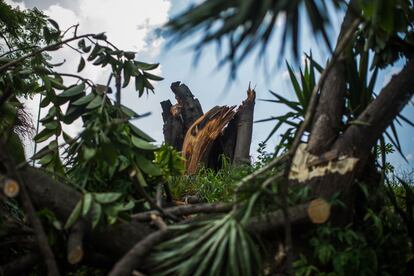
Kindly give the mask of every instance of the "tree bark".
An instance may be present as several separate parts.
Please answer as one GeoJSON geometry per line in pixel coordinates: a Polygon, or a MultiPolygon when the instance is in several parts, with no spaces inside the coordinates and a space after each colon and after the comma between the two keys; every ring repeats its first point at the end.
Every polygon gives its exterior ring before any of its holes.
{"type": "MultiPolygon", "coordinates": [[[[27,184],[28,191],[35,205],[40,209],[46,208],[52,211],[61,222],[66,221],[76,204],[81,198],[81,194],[69,186],[56,181],[47,175],[34,168],[27,167],[20,172],[27,184]]],[[[130,222],[119,222],[115,224],[93,230],[89,227],[85,231],[85,238],[94,249],[94,251],[99,252],[113,258],[118,258],[124,254],[136,243],[154,231],[146,224],[135,221],[130,222]]],[[[88,225],[91,225],[89,220],[88,225]]]]}
{"type": "Polygon", "coordinates": [[[381,91],[378,96],[361,114],[357,119],[355,123],[351,125],[335,143],[334,147],[340,152],[350,153],[354,156],[362,156],[373,147],[382,134],[407,104],[414,93],[414,57],[412,57],[398,74],[394,75],[387,85],[381,91]]]}
{"type": "MultiPolygon", "coordinates": [[[[321,89],[319,100],[315,116],[314,117],[311,134],[308,145],[309,152],[315,155],[320,155],[330,149],[335,140],[338,136],[343,124],[342,121],[342,117],[344,109],[346,86],[346,59],[350,56],[347,50],[341,53],[337,61],[329,72],[321,89]]],[[[340,33],[337,40],[337,48],[343,36],[344,36],[356,18],[355,14],[351,7],[348,9],[341,27],[340,33]]],[[[353,5],[353,0],[349,5],[353,5]]]]}
{"type": "Polygon", "coordinates": [[[175,82],[170,86],[176,96],[177,104],[172,105],[170,101],[165,101],[161,102],[163,119],[164,123],[163,129],[165,142],[171,145],[176,149],[183,152],[183,156],[187,159],[186,164],[187,174],[194,174],[198,169],[200,164],[216,170],[221,168],[222,164],[219,159],[223,154],[232,164],[239,165],[245,163],[250,163],[250,148],[252,137],[254,108],[255,102],[255,91],[249,88],[247,92],[247,98],[239,107],[237,111],[233,111],[234,107],[220,106],[214,107],[204,115],[199,102],[191,92],[187,86],[179,82],[175,82]]]}
{"type": "Polygon", "coordinates": [[[183,119],[180,111],[177,106],[173,106],[169,100],[161,102],[162,110],[163,110],[162,115],[164,123],[163,127],[164,139],[165,143],[172,146],[179,151],[181,151],[183,143],[184,137],[184,130],[183,119]]]}
{"type": "Polygon", "coordinates": [[[203,111],[199,102],[194,96],[190,90],[186,85],[179,82],[175,82],[171,84],[171,89],[175,95],[178,104],[181,109],[181,113],[183,120],[184,130],[185,134],[191,126],[199,117],[203,115],[203,111]]]}
{"type": "Polygon", "coordinates": [[[234,120],[237,122],[237,132],[233,164],[236,165],[246,164],[250,164],[250,149],[252,137],[253,127],[253,121],[255,101],[256,94],[254,90],[250,89],[250,84],[247,93],[247,98],[238,109],[234,120]]]}

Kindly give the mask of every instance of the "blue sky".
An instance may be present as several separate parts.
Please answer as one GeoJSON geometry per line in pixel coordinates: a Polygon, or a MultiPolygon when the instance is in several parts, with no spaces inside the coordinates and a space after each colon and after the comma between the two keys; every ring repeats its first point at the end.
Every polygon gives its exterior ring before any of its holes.
{"type": "MultiPolygon", "coordinates": [[[[131,47],[138,52],[138,59],[145,61],[161,63],[160,73],[166,79],[156,85],[155,95],[145,96],[139,99],[132,89],[127,89],[124,94],[123,99],[124,104],[142,113],[151,111],[153,115],[137,122],[138,126],[145,130],[160,142],[162,138],[162,125],[160,101],[168,99],[175,100],[169,88],[171,82],[181,81],[187,84],[201,103],[205,112],[216,105],[239,105],[244,98],[249,82],[255,87],[258,99],[269,98],[269,89],[291,99],[294,95],[289,83],[284,64],[276,70],[270,70],[270,74],[266,76],[263,63],[257,62],[255,54],[251,55],[239,68],[237,78],[230,86],[226,86],[229,74],[229,68],[225,67],[217,70],[216,66],[218,62],[214,45],[207,46],[197,66],[193,66],[193,52],[188,46],[197,40],[197,35],[173,47],[165,47],[165,40],[154,36],[154,31],[164,23],[168,18],[181,12],[192,4],[201,1],[179,0],[124,0],[114,1],[118,6],[110,6],[110,0],[26,0],[23,7],[30,7],[36,6],[45,12],[60,23],[73,24],[79,22],[86,30],[96,32],[107,31],[109,38],[122,47],[131,47]],[[93,4],[102,11],[102,17],[95,11],[93,4]],[[112,13],[111,17],[104,17],[105,13],[112,13]]],[[[391,155],[390,160],[397,168],[408,169],[414,166],[414,129],[405,125],[397,128],[400,134],[402,146],[410,163],[408,164],[397,154],[391,155]]],[[[306,20],[302,20],[301,47],[302,51],[307,52],[311,49],[314,57],[319,63],[324,63],[329,56],[328,52],[322,41],[313,39],[306,20]]],[[[255,111],[255,120],[262,119],[274,115],[280,115],[287,111],[283,106],[257,101],[255,111]]],[[[252,157],[256,156],[257,145],[266,138],[274,123],[254,124],[253,142],[251,151],[252,157]]],[[[331,12],[332,27],[330,31],[330,37],[334,45],[338,33],[343,14],[331,12]]],[[[277,60],[278,47],[280,39],[276,35],[269,47],[266,61],[272,66],[277,60]]],[[[402,66],[402,62],[380,74],[378,81],[378,90],[389,80],[392,73],[396,73],[402,66]]],[[[414,118],[414,109],[411,105],[403,112],[407,118],[414,118]]],[[[270,152],[278,140],[278,134],[269,141],[268,149],[270,152]]],[[[99,75],[91,69],[88,73],[99,80],[106,79],[105,74],[99,75]]],[[[36,98],[33,103],[28,105],[36,112],[36,98]]],[[[76,68],[74,64],[70,64],[66,69],[70,70],[76,68]]],[[[292,61],[288,51],[285,58],[292,61]]]]}

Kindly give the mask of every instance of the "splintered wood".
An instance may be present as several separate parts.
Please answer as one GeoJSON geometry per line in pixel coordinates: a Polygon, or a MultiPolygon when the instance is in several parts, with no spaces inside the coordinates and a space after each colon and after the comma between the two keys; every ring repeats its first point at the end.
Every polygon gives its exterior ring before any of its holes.
{"type": "Polygon", "coordinates": [[[223,154],[233,165],[239,165],[250,162],[250,146],[252,137],[253,123],[253,118],[256,94],[254,90],[249,87],[247,91],[247,97],[236,110],[236,106],[217,106],[204,114],[199,102],[194,96],[186,85],[179,82],[176,82],[171,84],[171,89],[175,95],[177,102],[174,106],[169,100],[161,102],[163,119],[164,123],[163,130],[165,143],[171,145],[176,149],[182,152],[182,156],[186,159],[186,174],[191,175],[196,173],[200,166],[203,166],[214,169],[219,169],[221,166],[219,159],[223,154]]]}
{"type": "Polygon", "coordinates": [[[207,162],[209,152],[214,142],[223,131],[227,125],[234,117],[236,113],[234,110],[235,106],[227,107],[229,106],[224,106],[220,107],[216,106],[196,120],[192,126],[190,127],[185,136],[183,146],[182,153],[186,160],[185,163],[187,174],[191,175],[197,172],[199,164],[207,162]]]}

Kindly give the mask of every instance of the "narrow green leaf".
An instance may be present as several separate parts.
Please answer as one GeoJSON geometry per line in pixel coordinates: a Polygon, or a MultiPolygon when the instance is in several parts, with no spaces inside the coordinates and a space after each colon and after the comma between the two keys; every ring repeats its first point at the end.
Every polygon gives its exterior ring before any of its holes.
{"type": "Polygon", "coordinates": [[[86,104],[93,100],[95,97],[96,96],[92,93],[89,93],[89,94],[77,100],[72,103],[75,106],[81,106],[86,104]]]}
{"type": "Polygon", "coordinates": [[[100,106],[101,106],[102,102],[103,102],[103,98],[101,96],[97,95],[96,95],[94,99],[85,107],[88,109],[94,109],[100,106]]]}
{"type": "Polygon", "coordinates": [[[159,148],[158,146],[151,144],[148,142],[135,136],[131,136],[131,138],[133,145],[140,149],[147,150],[155,150],[159,148]]]}
{"type": "Polygon", "coordinates": [[[94,193],[93,196],[95,200],[99,203],[103,204],[107,204],[112,203],[116,201],[122,197],[122,193],[94,193]]]}
{"type": "Polygon", "coordinates": [[[129,123],[129,126],[132,132],[134,133],[139,137],[149,142],[154,142],[156,141],[144,132],[135,126],[133,124],[129,123]]]}
{"type": "Polygon", "coordinates": [[[82,207],[82,200],[79,200],[72,212],[64,226],[65,229],[69,229],[76,221],[79,217],[81,213],[82,207]]]}
{"type": "Polygon", "coordinates": [[[67,98],[73,97],[82,93],[85,89],[85,85],[83,82],[82,84],[76,85],[73,86],[65,90],[60,94],[59,93],[58,97],[69,97],[67,98]]]}
{"type": "Polygon", "coordinates": [[[153,163],[145,157],[143,155],[140,155],[136,156],[136,161],[139,167],[143,171],[147,174],[153,176],[157,176],[161,175],[161,172],[159,168],[153,163]]]}
{"type": "Polygon", "coordinates": [[[135,79],[135,90],[139,92],[139,97],[141,97],[143,95],[144,91],[144,79],[143,75],[139,74],[141,75],[136,76],[135,79]]]}
{"type": "Polygon", "coordinates": [[[44,165],[42,166],[49,164],[53,159],[53,154],[48,154],[44,156],[39,160],[39,164],[44,165]]]}
{"type": "Polygon", "coordinates": [[[86,217],[85,216],[88,214],[93,202],[93,198],[91,194],[92,193],[86,193],[83,198],[83,201],[82,216],[86,217]]]}
{"type": "Polygon", "coordinates": [[[45,124],[44,125],[46,129],[54,130],[58,128],[60,125],[61,124],[57,121],[53,121],[49,122],[45,124]]]}
{"type": "Polygon", "coordinates": [[[98,224],[101,218],[102,212],[102,208],[100,204],[95,202],[93,202],[93,206],[92,221],[92,228],[95,228],[98,224]]]}
{"type": "Polygon", "coordinates": [[[151,80],[157,81],[161,81],[165,79],[164,78],[159,76],[154,75],[147,72],[143,72],[144,76],[151,80]]]}
{"type": "Polygon", "coordinates": [[[41,143],[41,142],[45,141],[51,137],[55,132],[52,130],[46,128],[43,130],[33,138],[37,143],[41,143]]]}
{"type": "Polygon", "coordinates": [[[84,68],[86,63],[85,62],[84,58],[82,57],[81,57],[78,67],[77,72],[81,72],[84,68]]]}
{"type": "Polygon", "coordinates": [[[139,69],[147,71],[147,70],[151,70],[156,69],[159,65],[159,63],[155,64],[150,64],[142,62],[136,61],[134,62],[135,64],[139,69]]]}

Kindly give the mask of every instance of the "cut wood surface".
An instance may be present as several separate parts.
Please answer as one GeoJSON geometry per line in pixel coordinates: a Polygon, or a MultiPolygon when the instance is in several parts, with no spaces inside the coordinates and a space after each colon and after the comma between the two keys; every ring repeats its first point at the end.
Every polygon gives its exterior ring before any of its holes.
{"type": "Polygon", "coordinates": [[[3,191],[4,195],[10,198],[14,198],[15,197],[19,194],[20,188],[19,184],[14,180],[9,178],[0,176],[0,189],[3,191]]]}

